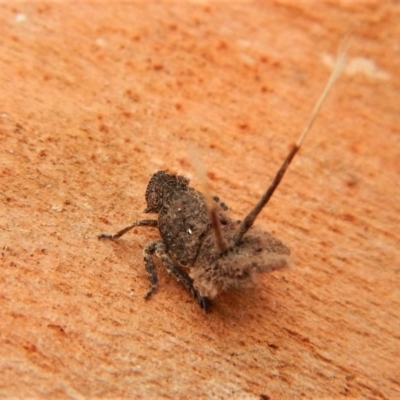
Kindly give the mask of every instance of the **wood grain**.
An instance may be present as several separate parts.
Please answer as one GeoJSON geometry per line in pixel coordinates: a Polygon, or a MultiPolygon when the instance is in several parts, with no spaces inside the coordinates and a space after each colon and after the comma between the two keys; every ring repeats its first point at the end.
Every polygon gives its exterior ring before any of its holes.
{"type": "Polygon", "coordinates": [[[400,396],[400,278],[400,193],[399,26],[400,8],[393,2],[298,2],[291,0],[277,2],[209,3],[28,3],[1,5],[0,82],[0,239],[1,253],[0,314],[0,398],[242,398],[346,398],[393,399],[400,396]],[[187,151],[193,142],[208,171],[212,188],[230,207],[233,216],[241,219],[263,192],[304,125],[328,76],[341,39],[350,33],[353,37],[347,68],[331,93],[314,127],[273,199],[256,222],[291,246],[295,268],[263,276],[255,289],[226,294],[215,300],[212,311],[206,315],[182,288],[160,268],[161,287],[150,301],[142,299],[148,287],[141,251],[147,242],[158,237],[155,230],[138,229],[115,243],[100,243],[95,236],[104,230],[113,232],[142,216],[146,184],[153,171],[163,169],[188,175],[196,188],[202,186],[193,170],[187,151]]]}

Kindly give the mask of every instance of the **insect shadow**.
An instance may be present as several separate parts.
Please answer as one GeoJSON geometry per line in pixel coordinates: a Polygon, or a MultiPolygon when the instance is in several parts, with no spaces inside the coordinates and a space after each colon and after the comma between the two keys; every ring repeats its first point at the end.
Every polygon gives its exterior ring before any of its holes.
{"type": "Polygon", "coordinates": [[[240,223],[229,216],[228,207],[218,198],[203,194],[189,185],[189,180],[182,176],[159,171],[152,176],[148,184],[145,195],[147,206],[144,212],[157,215],[155,219],[140,219],[114,234],[99,234],[98,239],[117,239],[135,227],[147,227],[158,228],[161,239],[148,243],[143,251],[145,267],[151,287],[144,298],[149,298],[157,289],[158,279],[153,257],[155,253],[168,271],[176,277],[193,296],[204,310],[208,308],[210,301],[220,293],[230,289],[249,286],[257,273],[269,272],[286,267],[290,262],[290,249],[269,233],[253,225],[258,215],[268,202],[276,189],[310,129],[328,93],[344,66],[346,50],[342,50],[325,88],[319,98],[303,131],[285,159],[269,187],[255,206],[240,223]]]}

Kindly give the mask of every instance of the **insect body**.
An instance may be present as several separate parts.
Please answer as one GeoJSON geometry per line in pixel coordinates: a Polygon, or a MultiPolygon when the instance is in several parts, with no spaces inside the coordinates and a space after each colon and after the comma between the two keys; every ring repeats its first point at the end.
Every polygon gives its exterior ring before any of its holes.
{"type": "Polygon", "coordinates": [[[214,208],[226,246],[222,252],[216,244],[212,220],[209,214],[209,209],[204,195],[189,185],[189,181],[182,176],[169,174],[161,170],[152,176],[146,191],[147,207],[145,213],[158,213],[158,220],[140,220],[114,235],[101,234],[100,238],[116,239],[135,226],[158,226],[162,240],[149,243],[144,250],[146,267],[152,287],[148,293],[147,298],[157,287],[157,276],[151,254],[156,252],[168,270],[178,278],[195,297],[204,309],[208,299],[214,298],[219,292],[235,287],[247,286],[252,280],[255,273],[274,270],[288,265],[290,251],[284,244],[270,234],[255,227],[251,228],[249,232],[237,246],[235,242],[235,236],[240,224],[229,217],[227,206],[216,197],[213,198],[214,208]],[[190,275],[185,272],[185,268],[190,268],[190,275]]]}
{"type": "Polygon", "coordinates": [[[155,252],[169,272],[173,274],[194,296],[202,308],[206,309],[209,299],[214,298],[218,293],[234,288],[246,286],[251,283],[256,273],[268,272],[288,266],[290,262],[290,250],[284,244],[269,233],[252,225],[259,213],[268,202],[281,180],[287,168],[299,149],[313,122],[326,96],[344,64],[345,51],[339,57],[331,76],[312,113],[309,121],[298,140],[289,153],[269,188],[242,222],[231,219],[226,205],[216,197],[211,200],[195,189],[189,186],[189,181],[184,177],[161,171],[154,174],[150,180],[145,195],[147,204],[146,213],[157,214],[157,219],[138,220],[114,235],[106,234],[98,235],[102,239],[117,239],[133,228],[139,226],[158,227],[162,240],[150,242],[144,249],[144,262],[152,288],[146,293],[146,299],[156,290],[158,281],[155,265],[152,257],[155,252]]]}

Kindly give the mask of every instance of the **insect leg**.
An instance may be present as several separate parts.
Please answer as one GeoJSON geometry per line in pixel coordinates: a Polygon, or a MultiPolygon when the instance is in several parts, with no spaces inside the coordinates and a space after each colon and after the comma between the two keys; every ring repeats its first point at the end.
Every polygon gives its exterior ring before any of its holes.
{"type": "Polygon", "coordinates": [[[99,239],[110,239],[112,240],[117,239],[135,227],[140,226],[157,227],[158,225],[157,220],[139,220],[134,222],[130,225],[117,232],[116,234],[109,234],[103,233],[99,235],[98,236],[99,239]]]}
{"type": "Polygon", "coordinates": [[[199,292],[195,289],[193,285],[193,281],[188,274],[174,264],[171,260],[166,252],[165,246],[163,242],[157,242],[156,247],[156,253],[169,273],[172,273],[178,281],[184,285],[186,289],[190,292],[197,301],[201,308],[206,311],[209,304],[209,300],[205,297],[201,296],[199,292]]]}
{"type": "Polygon", "coordinates": [[[151,285],[150,290],[146,293],[145,298],[148,299],[157,288],[158,284],[158,279],[155,266],[152,257],[152,255],[156,249],[157,245],[158,245],[159,241],[153,241],[148,243],[145,248],[143,252],[144,256],[145,268],[148,274],[148,278],[151,285]]]}

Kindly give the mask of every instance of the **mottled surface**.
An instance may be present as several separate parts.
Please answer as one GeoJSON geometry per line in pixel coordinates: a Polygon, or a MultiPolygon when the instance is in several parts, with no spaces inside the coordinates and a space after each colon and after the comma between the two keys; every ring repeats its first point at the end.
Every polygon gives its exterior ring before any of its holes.
{"type": "Polygon", "coordinates": [[[0,321],[0,396],[4,398],[259,398],[261,394],[276,398],[347,398],[392,399],[400,397],[400,318],[400,228],[400,107],[399,6],[392,2],[308,3],[289,0],[272,3],[119,4],[57,4],[23,3],[0,6],[0,205],[0,321]],[[150,175],[162,169],[188,176],[195,188],[202,189],[187,155],[193,141],[208,171],[212,189],[229,205],[232,217],[242,219],[265,188],[299,134],[329,74],[341,38],[350,31],[354,35],[348,66],[324,106],[312,131],[257,225],[275,235],[291,248],[295,268],[262,276],[256,290],[235,292],[219,297],[211,313],[205,315],[180,285],[160,268],[160,290],[148,302],[142,298],[149,286],[141,254],[146,243],[158,239],[157,229],[136,228],[115,243],[99,242],[96,235],[144,217],[144,194],[150,175]]]}
{"type": "MultiPolygon", "coordinates": [[[[250,229],[245,236],[235,241],[240,221],[232,219],[225,203],[216,196],[209,195],[208,205],[204,194],[190,186],[188,178],[175,174],[169,174],[165,171],[158,171],[151,177],[145,193],[147,206],[144,212],[155,214],[151,227],[157,226],[160,234],[160,241],[147,244],[144,253],[144,261],[152,288],[147,298],[156,290],[158,279],[152,254],[157,253],[166,268],[200,301],[200,306],[208,299],[214,299],[217,295],[232,289],[252,287],[257,274],[263,272],[271,272],[289,266],[290,262],[289,256],[290,250],[280,241],[269,233],[256,228],[250,223],[246,225],[250,229]]],[[[107,238],[112,239],[119,238],[134,227],[148,224],[148,220],[138,220],[114,234],[99,234],[100,239],[107,238]]]]}

